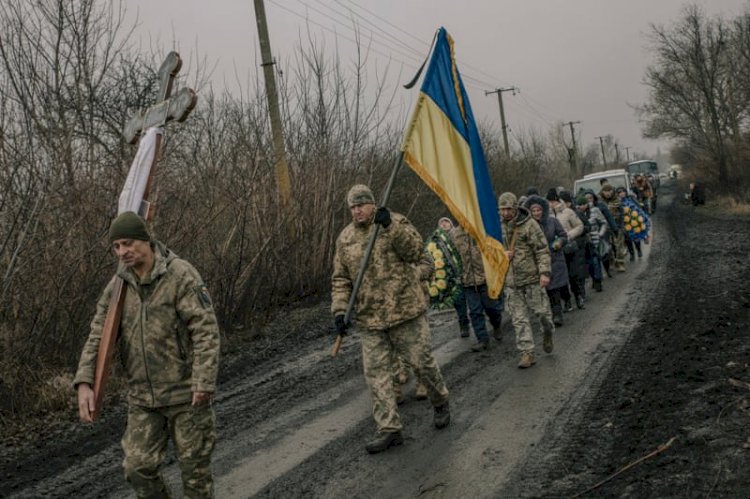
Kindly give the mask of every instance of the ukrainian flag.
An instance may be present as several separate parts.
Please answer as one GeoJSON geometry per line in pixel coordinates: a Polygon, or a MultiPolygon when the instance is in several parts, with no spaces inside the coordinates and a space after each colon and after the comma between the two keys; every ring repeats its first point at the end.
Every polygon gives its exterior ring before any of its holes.
{"type": "Polygon", "coordinates": [[[442,200],[459,223],[477,242],[482,253],[489,295],[495,299],[501,291],[508,266],[508,261],[504,251],[501,227],[495,196],[491,183],[485,157],[469,101],[455,62],[453,41],[444,28],[440,28],[437,35],[433,54],[423,81],[418,100],[402,146],[405,161],[442,200]]]}

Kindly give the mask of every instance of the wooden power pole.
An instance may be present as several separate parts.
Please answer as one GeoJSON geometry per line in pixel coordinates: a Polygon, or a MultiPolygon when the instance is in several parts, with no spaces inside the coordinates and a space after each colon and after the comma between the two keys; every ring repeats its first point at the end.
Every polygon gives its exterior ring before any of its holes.
{"type": "Polygon", "coordinates": [[[281,203],[286,215],[290,215],[292,209],[291,186],[288,164],[286,158],[283,132],[277,91],[274,70],[275,63],[272,56],[264,4],[264,0],[254,0],[256,19],[261,52],[261,58],[264,75],[273,142],[277,186],[281,203]]]}
{"type": "Polygon", "coordinates": [[[583,171],[579,173],[577,170],[577,147],[576,142],[574,125],[582,123],[579,121],[571,121],[563,124],[564,125],[568,125],[570,129],[572,142],[572,147],[568,152],[571,172],[575,178],[582,176],[583,171]]]}
{"type": "Polygon", "coordinates": [[[597,136],[599,137],[594,137],[598,139],[599,138],[603,164],[604,166],[606,170],[607,164],[603,142],[604,137],[602,136],[597,136]]]}
{"type": "Polygon", "coordinates": [[[502,92],[512,91],[514,96],[517,90],[518,92],[518,87],[510,87],[506,88],[499,88],[493,91],[485,91],[485,96],[496,93],[498,96],[499,107],[500,111],[503,140],[506,156],[510,158],[509,146],[507,133],[507,129],[502,96],[502,92]]]}

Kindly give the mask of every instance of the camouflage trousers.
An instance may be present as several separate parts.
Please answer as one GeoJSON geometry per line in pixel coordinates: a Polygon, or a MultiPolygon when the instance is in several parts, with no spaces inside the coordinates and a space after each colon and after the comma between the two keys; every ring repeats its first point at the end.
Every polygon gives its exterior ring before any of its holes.
{"type": "Polygon", "coordinates": [[[432,354],[430,344],[430,331],[426,316],[422,315],[386,330],[364,330],[362,334],[362,352],[364,373],[373,401],[373,416],[379,432],[391,432],[401,430],[402,426],[398,412],[394,384],[394,354],[413,370],[417,377],[427,388],[428,396],[433,406],[440,406],[448,400],[448,392],[438,365],[432,354]]]}
{"type": "Polygon", "coordinates": [[[622,229],[616,234],[618,235],[612,237],[611,241],[612,245],[612,252],[614,257],[613,259],[616,264],[624,264],[626,255],[628,254],[627,248],[625,240],[625,234],[622,229]]]}
{"type": "Polygon", "coordinates": [[[511,288],[506,288],[506,306],[512,322],[516,336],[516,345],[518,350],[522,352],[534,350],[533,331],[531,323],[531,314],[535,315],[540,320],[543,330],[554,332],[555,328],[552,318],[551,309],[547,292],[537,284],[511,288]]]}
{"type": "Polygon", "coordinates": [[[172,497],[159,472],[167,447],[167,442],[170,437],[175,447],[181,470],[185,498],[210,498],[214,496],[213,481],[210,462],[216,439],[214,410],[210,403],[195,408],[189,403],[169,407],[151,408],[129,405],[127,427],[122,440],[122,445],[125,456],[123,464],[126,479],[133,488],[139,498],[157,498],[172,497]]]}

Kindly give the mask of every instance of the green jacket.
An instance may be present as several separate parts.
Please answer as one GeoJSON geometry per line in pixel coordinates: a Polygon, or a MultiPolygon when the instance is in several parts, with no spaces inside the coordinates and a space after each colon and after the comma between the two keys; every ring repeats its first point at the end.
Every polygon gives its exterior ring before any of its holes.
{"type": "Polygon", "coordinates": [[[197,270],[190,264],[173,253],[160,243],[156,243],[154,267],[149,278],[140,282],[133,272],[121,265],[98,301],[96,313],[91,323],[90,333],[81,356],[74,384],[87,383],[93,385],[97,355],[103,326],[114,285],[118,276],[126,282],[126,293],[117,348],[128,380],[128,399],[131,404],[148,407],[162,407],[190,402],[194,391],[215,392],[219,361],[220,337],[218,325],[209,295],[197,270]]]}
{"type": "Polygon", "coordinates": [[[551,258],[547,240],[542,230],[525,208],[519,207],[516,216],[511,222],[502,221],[502,229],[508,245],[514,240],[513,232],[516,231],[514,249],[514,256],[510,263],[505,279],[505,286],[510,288],[539,283],[539,279],[542,274],[551,275],[551,258]]]}
{"type": "Polygon", "coordinates": [[[478,286],[486,284],[486,279],[484,265],[481,252],[476,241],[459,226],[455,226],[450,232],[450,237],[460,256],[462,267],[462,283],[464,287],[478,286]]]}
{"type": "MultiPolygon", "coordinates": [[[[381,229],[375,243],[372,254],[354,305],[358,325],[370,330],[386,330],[425,313],[427,305],[421,279],[429,279],[429,272],[421,236],[405,216],[395,213],[391,213],[392,222],[387,228],[381,229]]],[[[361,226],[351,222],[337,238],[333,265],[331,310],[334,316],[344,314],[367,246],[372,225],[361,226]]]]}

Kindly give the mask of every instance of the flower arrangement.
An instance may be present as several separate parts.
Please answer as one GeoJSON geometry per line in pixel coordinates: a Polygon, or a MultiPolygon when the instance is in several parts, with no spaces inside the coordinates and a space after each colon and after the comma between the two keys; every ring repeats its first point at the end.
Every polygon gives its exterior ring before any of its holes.
{"type": "Polygon", "coordinates": [[[631,240],[642,240],[648,238],[650,226],[650,222],[649,218],[642,209],[631,200],[626,199],[623,203],[623,227],[631,240]]]}

